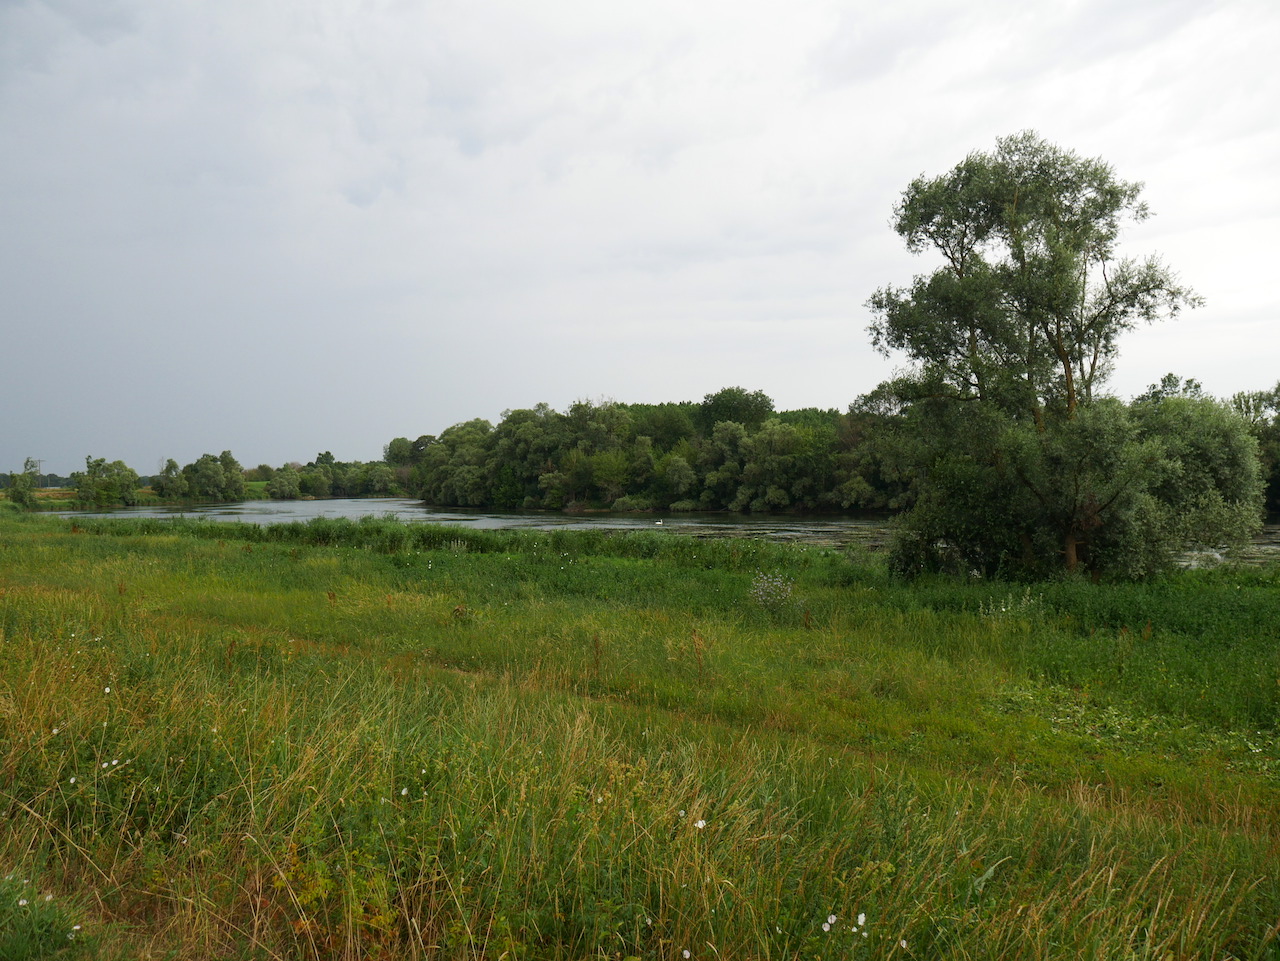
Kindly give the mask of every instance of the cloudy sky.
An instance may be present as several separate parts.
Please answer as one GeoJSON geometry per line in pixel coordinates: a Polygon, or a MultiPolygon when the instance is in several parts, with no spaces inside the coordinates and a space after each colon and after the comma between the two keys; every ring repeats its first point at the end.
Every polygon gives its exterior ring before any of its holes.
{"type": "Polygon", "coordinates": [[[894,201],[915,174],[940,174],[970,153],[1024,128],[1143,182],[1155,218],[1126,232],[1124,253],[1160,253],[1207,301],[1205,308],[1126,337],[1112,389],[1128,397],[1169,371],[1198,378],[1219,397],[1280,380],[1277,280],[1280,229],[1279,8],[1272,0],[988,0],[972,5],[939,0],[659,0],[633,5],[572,0],[0,0],[0,470],[20,469],[26,455],[63,474],[82,467],[86,455],[124,460],[141,473],[228,448],[246,465],[311,459],[323,449],[343,460],[378,459],[386,442],[544,401],[561,410],[578,398],[647,402],[694,399],[729,385],[767,392],[779,408],[844,407],[894,370],[868,345],[866,298],[932,265],[907,253],[888,224],[894,201]]]}

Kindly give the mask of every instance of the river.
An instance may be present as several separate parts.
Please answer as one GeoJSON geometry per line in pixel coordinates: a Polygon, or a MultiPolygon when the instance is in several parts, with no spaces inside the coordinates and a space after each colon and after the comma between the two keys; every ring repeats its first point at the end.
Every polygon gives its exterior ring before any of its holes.
{"type": "MultiPolygon", "coordinates": [[[[195,519],[262,524],[304,522],[317,518],[389,517],[408,523],[448,524],[479,529],[517,529],[550,530],[568,527],[615,530],[664,530],[696,536],[755,537],[825,546],[861,545],[879,548],[888,535],[888,518],[881,514],[851,515],[759,515],[716,513],[641,514],[518,512],[497,512],[427,507],[417,500],[392,498],[342,499],[281,501],[259,500],[227,504],[118,508],[102,511],[58,512],[67,517],[186,517],[195,519]]],[[[1280,523],[1268,524],[1244,555],[1247,561],[1280,560],[1280,523]]]]}

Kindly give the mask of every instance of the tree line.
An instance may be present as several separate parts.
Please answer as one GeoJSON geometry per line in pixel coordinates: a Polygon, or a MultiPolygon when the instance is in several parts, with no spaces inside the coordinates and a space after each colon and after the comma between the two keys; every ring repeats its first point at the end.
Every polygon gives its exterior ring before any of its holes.
{"type": "Polygon", "coordinates": [[[502,509],[695,511],[839,510],[887,504],[866,481],[860,454],[863,414],[816,409],[776,412],[773,401],[762,392],[732,386],[706,396],[703,401],[644,404],[580,400],[561,413],[544,404],[506,412],[496,426],[482,418],[456,424],[437,437],[396,438],[386,448],[388,462],[411,468],[410,483],[416,495],[432,505],[502,509]]]}
{"type": "MultiPolygon", "coordinates": [[[[578,401],[562,413],[545,405],[505,412],[497,426],[481,418],[454,425],[439,435],[389,441],[381,464],[338,463],[328,451],[309,464],[242,471],[228,451],[179,468],[171,459],[151,485],[161,499],[239,500],[250,472],[272,498],[410,494],[432,505],[501,509],[715,511],[833,511],[875,507],[899,512],[889,563],[904,575],[941,571],[988,576],[1044,577],[1060,571],[1135,578],[1164,569],[1185,549],[1230,547],[1244,542],[1260,525],[1264,509],[1280,509],[1280,386],[1217,401],[1193,381],[1170,375],[1128,403],[1106,392],[1123,332],[1201,306],[1202,299],[1156,256],[1122,257],[1117,244],[1124,226],[1149,217],[1139,183],[1120,180],[1108,164],[1061,149],[1029,131],[1000,139],[990,152],[974,152],[943,175],[913,179],[894,208],[893,226],[911,252],[932,256],[934,264],[905,287],[882,287],[867,302],[873,346],[907,361],[902,374],[859,398],[846,410],[778,411],[764,393],[731,386],[693,402],[650,404],[578,401]]],[[[141,482],[123,463],[87,458],[85,471],[71,475],[82,503],[131,502],[141,482]]],[[[23,474],[10,478],[10,500],[30,500],[31,460],[23,474]]]]}

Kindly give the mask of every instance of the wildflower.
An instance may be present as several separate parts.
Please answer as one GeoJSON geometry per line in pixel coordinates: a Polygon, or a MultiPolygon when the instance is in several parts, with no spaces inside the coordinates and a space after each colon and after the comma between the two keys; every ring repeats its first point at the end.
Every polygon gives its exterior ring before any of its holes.
{"type": "Polygon", "coordinates": [[[702,819],[697,820],[695,823],[694,827],[700,830],[706,828],[706,821],[702,819]]]}
{"type": "Polygon", "coordinates": [[[688,959],[692,956],[688,949],[684,949],[682,953],[682,958],[688,959]]]}
{"type": "Polygon", "coordinates": [[[72,784],[76,783],[77,778],[73,776],[73,777],[70,778],[70,783],[72,784]]]}
{"type": "Polygon", "coordinates": [[[865,925],[866,921],[866,917],[865,913],[860,913],[857,917],[857,925],[861,926],[865,925]]]}
{"type": "Polygon", "coordinates": [[[682,818],[686,816],[686,811],[682,809],[683,810],[679,810],[678,815],[682,818]]]}
{"type": "Polygon", "coordinates": [[[822,928],[824,932],[830,932],[830,923],[823,923],[822,928]]]}
{"type": "Polygon", "coordinates": [[[47,893],[44,898],[45,902],[49,902],[53,900],[53,896],[51,893],[47,893]]]}
{"type": "Polygon", "coordinates": [[[905,939],[901,939],[903,940],[900,940],[900,947],[904,949],[908,948],[907,947],[907,943],[905,939]]]}
{"type": "MultiPolygon", "coordinates": [[[[21,907],[28,905],[28,900],[24,898],[20,898],[17,904],[21,907]]],[[[687,957],[687,952],[686,955],[687,957]]]]}
{"type": "Polygon", "coordinates": [[[52,729],[52,734],[55,735],[59,734],[60,729],[56,727],[52,729]]]}
{"type": "Polygon", "coordinates": [[[409,792],[408,788],[407,787],[403,788],[402,787],[401,796],[407,796],[409,792]]]}
{"type": "Polygon", "coordinates": [[[108,686],[104,688],[104,693],[105,693],[109,694],[111,690],[112,689],[108,686]]]}
{"type": "Polygon", "coordinates": [[[837,916],[833,914],[828,916],[827,921],[828,924],[834,924],[837,920],[837,916]]]}

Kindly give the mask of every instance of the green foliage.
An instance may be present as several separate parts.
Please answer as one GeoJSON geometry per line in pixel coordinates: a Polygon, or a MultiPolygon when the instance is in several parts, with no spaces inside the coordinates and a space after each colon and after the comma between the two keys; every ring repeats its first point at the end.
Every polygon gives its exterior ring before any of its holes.
{"type": "Polygon", "coordinates": [[[151,486],[156,494],[163,500],[179,500],[185,498],[188,492],[188,479],[174,459],[169,458],[160,474],[153,477],[151,486]]]}
{"type": "Polygon", "coordinates": [[[384,461],[390,466],[408,466],[412,463],[413,455],[413,443],[406,438],[398,437],[391,440],[384,448],[384,461]]]}
{"type": "Polygon", "coordinates": [[[1265,488],[1266,509],[1272,513],[1280,513],[1280,382],[1270,391],[1239,392],[1230,399],[1231,406],[1247,423],[1252,434],[1258,442],[1265,488]]]}
{"type": "Polygon", "coordinates": [[[863,409],[877,414],[875,453],[888,477],[906,479],[912,501],[895,541],[894,566],[905,574],[933,570],[1043,577],[1057,571],[1087,570],[1095,576],[1148,576],[1169,566],[1178,552],[1192,546],[1219,549],[1243,542],[1258,524],[1260,504],[1256,462],[1240,424],[1225,408],[1171,379],[1129,407],[1099,392],[1116,355],[1119,334],[1200,301],[1157,260],[1118,259],[1114,246],[1123,223],[1146,218],[1139,185],[1117,180],[1108,165],[1061,150],[1028,132],[1000,140],[992,154],[974,153],[945,176],[913,180],[895,211],[895,226],[910,250],[936,252],[943,264],[905,289],[885,288],[871,297],[873,343],[883,351],[902,350],[916,366],[912,374],[882,387],[863,409]]]}
{"type": "Polygon", "coordinates": [[[867,464],[846,455],[862,438],[848,427],[850,418],[835,411],[804,410],[772,416],[773,402],[761,393],[731,387],[706,397],[701,406],[690,402],[654,405],[577,401],[562,415],[542,403],[531,409],[507,411],[496,427],[483,420],[453,426],[427,446],[415,467],[412,486],[428,503],[467,507],[642,510],[835,510],[886,503],[863,477],[867,464]]]}
{"type": "Polygon", "coordinates": [[[30,878],[11,871],[0,880],[0,957],[8,961],[38,961],[55,958],[68,960],[92,953],[95,942],[85,934],[76,909],[68,906],[66,899],[44,890],[30,878]]]}
{"type": "Polygon", "coordinates": [[[82,472],[73,472],[71,479],[76,491],[77,502],[83,506],[102,507],[116,505],[131,506],[137,503],[140,483],[137,473],[119,460],[108,463],[105,459],[86,456],[86,469],[82,472]]]}
{"type": "Polygon", "coordinates": [[[285,465],[275,472],[267,484],[267,494],[271,499],[290,500],[299,498],[301,494],[301,479],[297,470],[290,465],[285,465]]]}
{"type": "Polygon", "coordinates": [[[750,430],[758,429],[774,411],[774,401],[761,391],[749,392],[740,387],[730,387],[705,396],[698,410],[697,416],[699,425],[704,433],[712,433],[717,423],[732,422],[740,424],[750,430]]]}
{"type": "Polygon", "coordinates": [[[39,466],[38,462],[31,458],[26,458],[23,470],[20,474],[16,472],[10,475],[6,494],[9,501],[20,508],[31,511],[36,505],[36,498],[35,491],[37,487],[39,466]]]}

